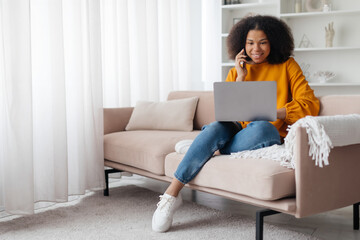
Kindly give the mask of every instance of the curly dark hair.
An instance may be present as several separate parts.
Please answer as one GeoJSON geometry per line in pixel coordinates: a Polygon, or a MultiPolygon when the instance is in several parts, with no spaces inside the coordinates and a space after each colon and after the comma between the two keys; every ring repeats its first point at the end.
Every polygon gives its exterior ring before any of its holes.
{"type": "Polygon", "coordinates": [[[287,61],[289,57],[293,55],[294,45],[294,41],[293,36],[291,30],[287,24],[283,21],[277,18],[272,16],[267,16],[258,15],[246,17],[233,26],[227,38],[228,56],[229,54],[230,59],[235,59],[236,55],[245,47],[247,35],[250,30],[262,30],[266,35],[269,41],[270,45],[270,53],[267,59],[270,64],[278,64],[287,61]]]}

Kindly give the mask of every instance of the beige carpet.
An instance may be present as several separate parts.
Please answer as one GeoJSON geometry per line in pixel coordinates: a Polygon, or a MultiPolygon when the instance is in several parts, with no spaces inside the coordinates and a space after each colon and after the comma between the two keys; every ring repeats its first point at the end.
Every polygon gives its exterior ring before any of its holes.
{"type": "MultiPolygon", "coordinates": [[[[151,218],[160,194],[137,186],[129,185],[111,189],[111,197],[104,197],[101,192],[96,192],[83,198],[75,205],[57,208],[32,215],[5,221],[0,221],[0,240],[24,239],[28,240],[39,239],[150,239],[179,239],[183,240],[188,239],[255,239],[255,223],[253,219],[237,216],[204,207],[191,202],[184,201],[184,204],[175,215],[173,226],[168,233],[156,233],[151,231],[151,218]]],[[[304,234],[282,229],[276,226],[265,223],[264,240],[297,239],[317,239],[304,234]]]]}

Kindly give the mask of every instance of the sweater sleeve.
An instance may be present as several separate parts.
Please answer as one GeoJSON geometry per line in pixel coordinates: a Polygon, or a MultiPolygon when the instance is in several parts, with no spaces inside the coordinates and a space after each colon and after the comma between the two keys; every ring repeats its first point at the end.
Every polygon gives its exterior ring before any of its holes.
{"type": "Polygon", "coordinates": [[[233,68],[229,70],[226,80],[226,82],[234,82],[236,81],[237,73],[235,68],[233,68]]]}
{"type": "Polygon", "coordinates": [[[294,123],[299,119],[304,117],[308,115],[312,115],[314,116],[318,115],[320,107],[319,101],[314,94],[314,92],[309,86],[307,81],[304,76],[300,67],[292,57],[287,67],[289,76],[289,84],[292,98],[290,102],[285,105],[286,111],[286,115],[285,122],[290,125],[294,123]]]}

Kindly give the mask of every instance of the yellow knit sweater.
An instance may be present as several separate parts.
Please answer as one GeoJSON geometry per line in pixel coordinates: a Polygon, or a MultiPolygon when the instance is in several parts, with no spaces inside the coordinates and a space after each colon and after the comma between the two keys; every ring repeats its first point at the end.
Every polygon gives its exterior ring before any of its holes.
{"type": "MultiPolygon", "coordinates": [[[[281,64],[270,64],[266,62],[259,64],[246,64],[246,68],[248,73],[244,81],[277,81],[277,109],[286,107],[286,117],[284,121],[279,119],[271,123],[278,129],[280,136],[285,137],[287,134],[287,126],[293,124],[299,119],[308,115],[312,115],[314,116],[318,115],[320,107],[319,101],[315,96],[313,91],[306,81],[301,69],[297,63],[293,58],[289,58],[287,61],[281,64]]],[[[236,69],[232,68],[229,72],[226,81],[230,82],[236,81],[237,75],[236,69]]],[[[240,122],[244,128],[250,122],[240,122]]]]}

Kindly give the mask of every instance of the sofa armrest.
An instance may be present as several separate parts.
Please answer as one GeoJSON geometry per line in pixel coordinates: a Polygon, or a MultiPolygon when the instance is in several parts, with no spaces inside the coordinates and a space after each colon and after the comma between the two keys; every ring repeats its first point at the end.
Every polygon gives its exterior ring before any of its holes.
{"type": "Polygon", "coordinates": [[[104,108],[104,135],[110,133],[115,132],[124,131],[126,126],[128,123],[132,113],[133,109],[133,107],[125,107],[123,108],[104,108]]]}
{"type": "Polygon", "coordinates": [[[329,165],[322,168],[316,165],[309,155],[308,137],[305,128],[298,128],[296,134],[296,147],[294,152],[296,160],[295,176],[296,182],[296,217],[303,217],[351,205],[360,201],[360,190],[359,192],[360,176],[359,172],[360,166],[360,144],[331,148],[329,159],[329,165]]]}

